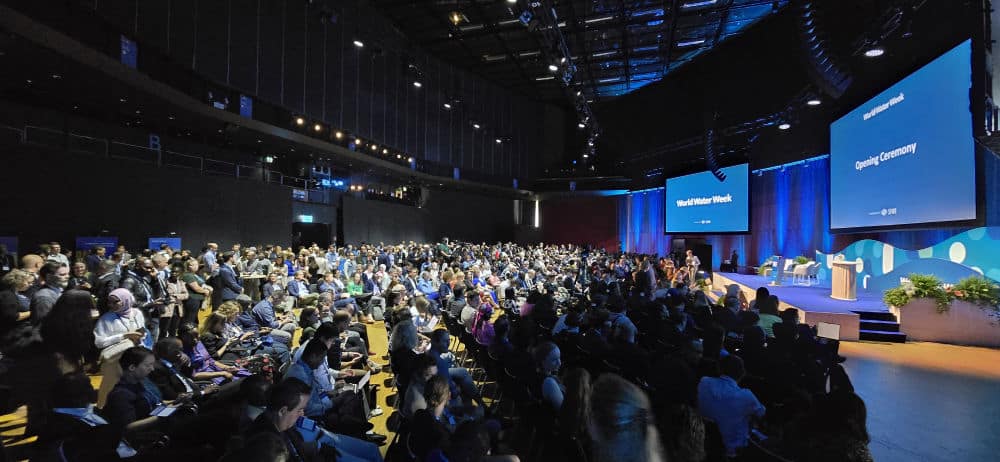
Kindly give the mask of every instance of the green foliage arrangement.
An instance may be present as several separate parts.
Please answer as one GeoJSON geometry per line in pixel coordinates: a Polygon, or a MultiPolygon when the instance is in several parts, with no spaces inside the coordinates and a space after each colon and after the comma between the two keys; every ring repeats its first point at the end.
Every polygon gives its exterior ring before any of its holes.
{"type": "Polygon", "coordinates": [[[973,303],[985,308],[990,308],[994,310],[1000,310],[1000,286],[993,282],[982,277],[973,276],[961,280],[958,284],[948,289],[949,294],[956,299],[962,300],[973,303]]]}
{"type": "Polygon", "coordinates": [[[963,279],[956,285],[946,288],[936,276],[923,274],[909,274],[909,281],[898,287],[887,290],[883,295],[883,300],[886,305],[898,307],[904,306],[913,298],[930,298],[935,300],[938,312],[942,313],[948,311],[952,300],[963,300],[977,305],[994,313],[1000,313],[1000,285],[981,277],[971,277],[963,279]]]}
{"type": "Polygon", "coordinates": [[[794,263],[797,265],[804,264],[809,262],[809,259],[804,256],[799,255],[801,256],[796,256],[794,259],[794,263]]]}
{"type": "Polygon", "coordinates": [[[901,287],[895,287],[884,292],[883,297],[883,301],[887,306],[900,307],[905,305],[910,301],[910,297],[907,293],[905,288],[901,287]]]}

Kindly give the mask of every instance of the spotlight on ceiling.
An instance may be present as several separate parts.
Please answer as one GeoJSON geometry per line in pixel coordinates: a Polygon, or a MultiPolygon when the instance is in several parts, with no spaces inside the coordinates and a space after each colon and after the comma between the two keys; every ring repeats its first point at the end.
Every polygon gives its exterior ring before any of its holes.
{"type": "Polygon", "coordinates": [[[791,125],[788,123],[782,123],[777,127],[781,130],[787,130],[791,128],[791,125]]]}
{"type": "Polygon", "coordinates": [[[586,125],[582,122],[578,124],[578,128],[582,129],[585,128],[586,125]]]}
{"type": "Polygon", "coordinates": [[[507,0],[507,3],[512,4],[518,3],[517,2],[517,0],[507,0]]]}
{"type": "Polygon", "coordinates": [[[378,146],[376,144],[372,144],[371,146],[371,150],[373,151],[377,151],[378,150],[378,146]]]}
{"type": "Polygon", "coordinates": [[[339,140],[340,139],[342,139],[343,135],[344,134],[340,131],[337,131],[335,134],[335,138],[339,140]]]}
{"type": "Polygon", "coordinates": [[[360,40],[356,39],[353,42],[354,46],[358,48],[362,48],[364,47],[364,43],[360,40]]]}
{"type": "Polygon", "coordinates": [[[322,126],[319,124],[315,124],[313,127],[314,131],[319,132],[322,130],[322,126]]]}
{"type": "Polygon", "coordinates": [[[444,109],[449,110],[452,108],[451,104],[449,103],[444,103],[443,105],[444,109]]]}
{"type": "Polygon", "coordinates": [[[498,144],[502,144],[502,139],[500,138],[496,138],[495,141],[498,144]]]}
{"type": "Polygon", "coordinates": [[[421,88],[422,87],[422,83],[420,81],[416,80],[413,82],[413,86],[417,88],[421,88]]]}
{"type": "Polygon", "coordinates": [[[821,100],[817,99],[811,99],[807,101],[807,105],[812,106],[817,106],[821,105],[821,100]]]}
{"type": "Polygon", "coordinates": [[[873,57],[871,58],[882,56],[885,52],[886,51],[882,48],[877,46],[869,49],[864,52],[865,57],[873,57]]]}
{"type": "Polygon", "coordinates": [[[416,160],[412,157],[409,157],[408,160],[409,163],[412,163],[416,160]]]}
{"type": "Polygon", "coordinates": [[[355,139],[355,145],[359,147],[362,145],[362,140],[360,138],[356,138],[358,139],[355,139]]]}
{"type": "Polygon", "coordinates": [[[453,11],[449,13],[449,19],[452,24],[456,26],[464,22],[468,22],[468,18],[462,13],[458,11],[453,11]]]}
{"type": "Polygon", "coordinates": [[[301,126],[303,126],[305,122],[305,119],[301,117],[297,117],[295,120],[296,125],[301,126]]]}
{"type": "Polygon", "coordinates": [[[387,147],[386,149],[383,149],[382,153],[385,155],[387,155],[389,151],[388,151],[387,147]]]}
{"type": "Polygon", "coordinates": [[[481,128],[480,124],[474,122],[472,125],[473,128],[477,130],[481,128]]]}
{"type": "Polygon", "coordinates": [[[550,64],[548,67],[549,70],[553,72],[559,71],[558,70],[558,66],[554,64],[550,64]]]}

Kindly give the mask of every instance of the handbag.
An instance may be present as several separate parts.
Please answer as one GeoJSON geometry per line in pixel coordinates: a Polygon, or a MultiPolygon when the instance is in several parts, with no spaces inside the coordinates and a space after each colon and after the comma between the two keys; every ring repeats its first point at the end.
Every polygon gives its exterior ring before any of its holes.
{"type": "Polygon", "coordinates": [[[100,355],[100,362],[102,363],[116,360],[122,353],[135,345],[130,339],[124,339],[123,340],[113,345],[111,345],[101,350],[100,355]]]}

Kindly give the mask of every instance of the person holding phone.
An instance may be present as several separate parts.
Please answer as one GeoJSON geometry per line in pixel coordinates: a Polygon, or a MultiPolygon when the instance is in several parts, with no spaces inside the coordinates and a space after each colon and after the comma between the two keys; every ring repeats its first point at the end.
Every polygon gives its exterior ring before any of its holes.
{"type": "Polygon", "coordinates": [[[121,375],[118,360],[123,352],[132,346],[144,346],[147,338],[147,331],[145,327],[145,319],[142,311],[134,307],[135,299],[130,291],[120,288],[114,290],[109,294],[107,303],[109,311],[103,314],[97,321],[94,329],[95,345],[100,350],[101,372],[103,377],[99,391],[97,404],[99,408],[103,407],[109,394],[121,375]]]}

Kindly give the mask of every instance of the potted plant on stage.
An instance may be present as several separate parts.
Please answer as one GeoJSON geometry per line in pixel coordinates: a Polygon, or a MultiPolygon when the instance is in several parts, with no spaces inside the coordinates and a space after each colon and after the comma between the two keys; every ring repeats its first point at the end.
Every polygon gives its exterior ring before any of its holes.
{"type": "Polygon", "coordinates": [[[976,276],[966,278],[953,285],[944,284],[934,275],[911,274],[908,279],[903,279],[900,286],[887,290],[883,295],[883,301],[898,318],[901,331],[906,333],[909,339],[996,347],[1000,345],[1000,288],[995,281],[976,276]]]}

